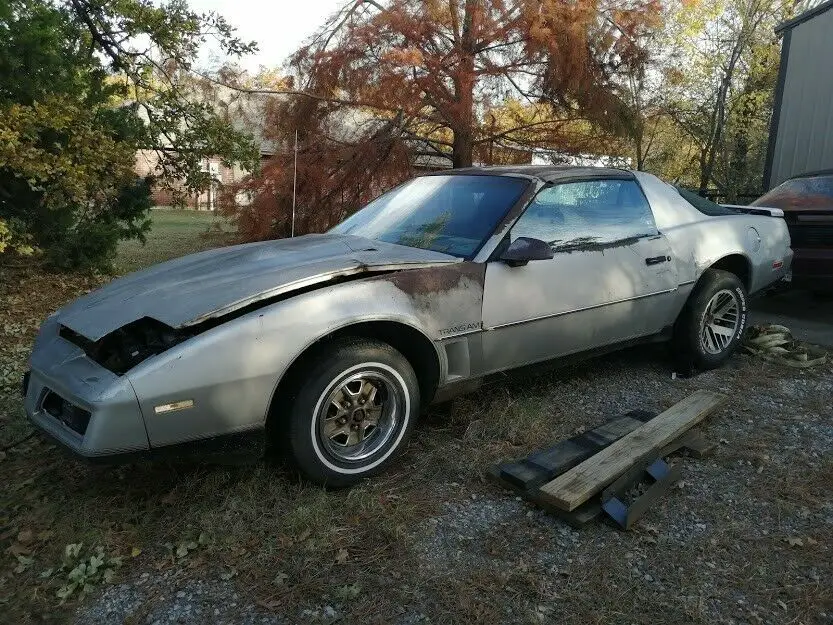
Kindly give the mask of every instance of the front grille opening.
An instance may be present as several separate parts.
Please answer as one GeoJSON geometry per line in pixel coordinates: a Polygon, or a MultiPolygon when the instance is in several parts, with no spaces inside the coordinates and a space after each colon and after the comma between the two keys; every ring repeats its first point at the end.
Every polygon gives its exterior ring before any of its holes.
{"type": "Polygon", "coordinates": [[[42,410],[51,416],[57,419],[79,434],[84,435],[87,429],[91,416],[89,412],[71,403],[52,391],[47,391],[41,403],[42,410]]]}
{"type": "Polygon", "coordinates": [[[63,338],[82,348],[89,358],[118,375],[122,375],[146,359],[165,351],[196,334],[197,330],[177,330],[148,316],[127,324],[96,341],[92,341],[64,326],[60,326],[59,335],[63,338]]]}

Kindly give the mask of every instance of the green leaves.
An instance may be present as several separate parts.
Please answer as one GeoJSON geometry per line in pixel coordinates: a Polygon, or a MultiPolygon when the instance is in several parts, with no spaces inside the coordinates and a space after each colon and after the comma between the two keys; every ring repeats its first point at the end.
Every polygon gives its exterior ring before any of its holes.
{"type": "Polygon", "coordinates": [[[109,60],[111,70],[124,87],[123,97],[144,121],[146,130],[143,137],[135,142],[134,148],[154,151],[157,159],[155,175],[173,191],[191,192],[204,189],[209,180],[201,167],[206,157],[219,156],[224,162],[237,163],[249,171],[257,166],[259,154],[250,135],[236,130],[220,115],[216,102],[202,98],[199,87],[189,73],[204,39],[209,36],[229,56],[238,56],[256,51],[256,44],[239,39],[228,22],[216,13],[195,13],[183,0],[174,0],[160,6],[141,0],[70,0],[71,8],[88,30],[94,47],[109,60]],[[146,51],[138,51],[124,43],[145,37],[151,43],[146,51]]]}
{"type": "Polygon", "coordinates": [[[185,559],[192,552],[202,547],[209,545],[211,541],[209,535],[202,531],[195,540],[184,540],[176,544],[168,543],[165,546],[173,555],[177,560],[185,559]]]}
{"type": "Polygon", "coordinates": [[[47,209],[58,210],[67,203],[76,205],[116,196],[122,187],[136,179],[133,169],[134,149],[129,143],[119,142],[107,128],[102,128],[94,112],[62,96],[49,95],[31,105],[14,103],[0,110],[0,168],[12,172],[15,178],[25,180],[32,191],[41,190],[42,202],[47,209]],[[52,137],[51,141],[44,141],[44,137],[52,137]]]}
{"type": "Polygon", "coordinates": [[[108,269],[120,239],[143,238],[148,229],[151,183],[175,189],[178,197],[204,189],[210,180],[201,167],[208,156],[253,169],[260,158],[251,136],[233,129],[213,102],[202,97],[188,71],[196,58],[200,43],[209,35],[227,52],[235,55],[250,52],[254,46],[235,37],[232,27],[219,15],[195,13],[181,0],[159,4],[142,0],[8,0],[8,10],[0,10],[0,253],[26,254],[41,248],[50,263],[61,268],[90,267],[108,269]],[[153,154],[150,178],[140,180],[135,171],[138,152],[153,154]],[[132,45],[138,40],[150,42],[145,52],[132,45]]]}
{"type": "Polygon", "coordinates": [[[30,568],[34,561],[34,558],[30,556],[18,555],[16,557],[18,563],[14,570],[14,574],[19,574],[24,572],[30,568]]]}
{"type": "MultiPolygon", "coordinates": [[[[114,577],[117,569],[122,565],[122,558],[107,555],[102,547],[97,547],[89,553],[83,553],[83,543],[75,543],[66,545],[64,550],[63,563],[56,573],[62,576],[65,582],[55,594],[63,603],[76,594],[82,596],[90,592],[98,585],[102,583],[110,583],[114,577]]],[[[48,577],[52,575],[52,569],[42,572],[41,577],[48,577]]]]}
{"type": "Polygon", "coordinates": [[[357,598],[361,592],[362,588],[359,583],[354,583],[342,586],[336,588],[335,593],[338,598],[344,601],[350,601],[357,598]]]}

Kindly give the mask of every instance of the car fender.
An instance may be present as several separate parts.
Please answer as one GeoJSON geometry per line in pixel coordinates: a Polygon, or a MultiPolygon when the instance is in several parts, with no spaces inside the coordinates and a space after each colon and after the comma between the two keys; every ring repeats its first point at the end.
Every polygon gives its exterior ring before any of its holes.
{"type": "Polygon", "coordinates": [[[220,324],[142,363],[126,374],[137,393],[152,447],[263,427],[274,391],[288,368],[311,346],[334,332],[354,324],[376,321],[390,321],[410,326],[430,339],[437,350],[441,380],[447,376],[447,361],[441,345],[449,328],[471,326],[473,332],[480,328],[484,266],[473,263],[457,263],[449,266],[399,271],[323,287],[272,303],[220,324]],[[191,407],[173,413],[159,412],[159,406],[177,405],[189,401],[191,407]]]}

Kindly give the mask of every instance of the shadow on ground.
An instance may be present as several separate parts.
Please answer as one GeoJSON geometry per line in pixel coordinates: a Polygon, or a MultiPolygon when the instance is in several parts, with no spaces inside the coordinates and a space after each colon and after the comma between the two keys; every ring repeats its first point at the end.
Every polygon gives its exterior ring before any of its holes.
{"type": "Polygon", "coordinates": [[[752,324],[771,323],[787,326],[791,330],[795,338],[811,343],[827,347],[833,347],[833,292],[828,299],[805,291],[795,290],[789,290],[755,299],[752,305],[751,320],[752,324]]]}

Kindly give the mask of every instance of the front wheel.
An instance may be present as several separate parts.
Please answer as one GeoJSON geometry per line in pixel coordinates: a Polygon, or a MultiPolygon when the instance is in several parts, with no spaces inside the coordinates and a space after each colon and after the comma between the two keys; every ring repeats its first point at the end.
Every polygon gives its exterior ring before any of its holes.
{"type": "Polygon", "coordinates": [[[709,269],[703,276],[689,299],[676,325],[674,345],[678,360],[699,369],[711,369],[721,366],[735,352],[741,341],[746,328],[747,314],[747,294],[744,286],[735,274],[722,270],[709,269]]]}
{"type": "Polygon", "coordinates": [[[327,345],[314,356],[305,369],[284,427],[276,435],[283,436],[291,459],[304,476],[313,481],[331,487],[348,486],[383,469],[404,444],[419,412],[419,388],[416,376],[409,362],[394,348],[382,342],[365,339],[350,339],[327,345]]]}

